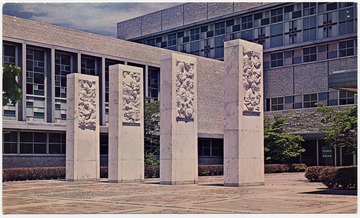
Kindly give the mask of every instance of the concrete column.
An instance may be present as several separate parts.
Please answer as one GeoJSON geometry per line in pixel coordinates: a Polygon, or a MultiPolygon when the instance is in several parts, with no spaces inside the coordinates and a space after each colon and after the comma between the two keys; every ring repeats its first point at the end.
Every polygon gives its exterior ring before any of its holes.
{"type": "Polygon", "coordinates": [[[67,112],[66,135],[66,180],[70,181],[93,180],[99,180],[100,178],[99,130],[99,80],[97,76],[84,75],[77,73],[67,74],[67,112]]]}
{"type": "Polygon", "coordinates": [[[109,182],[138,182],[144,180],[144,120],[143,77],[143,69],[141,68],[118,64],[110,66],[109,71],[109,130],[109,182]]]}
{"type": "Polygon", "coordinates": [[[225,50],[224,55],[225,76],[224,77],[224,186],[231,186],[260,185],[264,184],[264,143],[263,120],[264,113],[263,104],[263,59],[262,46],[257,44],[248,42],[244,40],[233,40],[224,43],[225,50]]]}
{"type": "Polygon", "coordinates": [[[196,58],[178,54],[169,54],[161,57],[160,87],[160,184],[168,184],[172,185],[176,184],[193,183],[197,183],[198,179],[198,168],[197,135],[198,130],[197,103],[197,62],[196,58]]]}

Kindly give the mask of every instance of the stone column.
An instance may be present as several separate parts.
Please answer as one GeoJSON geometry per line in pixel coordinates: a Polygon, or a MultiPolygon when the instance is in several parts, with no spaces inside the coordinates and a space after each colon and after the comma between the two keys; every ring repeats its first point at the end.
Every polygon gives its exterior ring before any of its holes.
{"type": "Polygon", "coordinates": [[[225,50],[224,53],[224,113],[224,186],[231,186],[260,185],[264,184],[264,143],[263,120],[264,113],[263,104],[263,60],[262,45],[248,42],[244,40],[233,40],[224,43],[225,50]]]}
{"type": "Polygon", "coordinates": [[[168,185],[191,183],[197,183],[198,178],[197,125],[197,65],[196,58],[178,54],[170,54],[161,57],[160,90],[160,184],[170,184],[168,185]]]}
{"type": "Polygon", "coordinates": [[[109,177],[109,182],[138,182],[144,180],[144,130],[143,79],[143,69],[141,68],[118,64],[110,66],[109,71],[109,161],[108,159],[109,165],[108,173],[109,177]]]}
{"type": "Polygon", "coordinates": [[[93,180],[100,180],[99,131],[99,82],[97,76],[84,75],[82,74],[75,73],[67,75],[67,110],[66,133],[66,180],[70,181],[93,180]]]}

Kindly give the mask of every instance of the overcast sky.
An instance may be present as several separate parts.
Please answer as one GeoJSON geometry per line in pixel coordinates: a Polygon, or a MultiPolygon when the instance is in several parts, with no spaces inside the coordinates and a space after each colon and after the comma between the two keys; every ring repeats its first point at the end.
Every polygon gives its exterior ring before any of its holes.
{"type": "Polygon", "coordinates": [[[3,14],[47,23],[85,31],[95,33],[112,37],[116,37],[117,33],[117,22],[130,19],[139,16],[167,8],[177,5],[182,3],[126,3],[121,3],[6,3],[3,7],[3,14]]]}

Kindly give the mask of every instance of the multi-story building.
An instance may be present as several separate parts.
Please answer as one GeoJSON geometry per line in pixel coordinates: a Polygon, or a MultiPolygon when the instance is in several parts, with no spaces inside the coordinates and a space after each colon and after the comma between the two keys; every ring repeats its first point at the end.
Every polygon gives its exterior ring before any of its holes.
{"type": "MultiPolygon", "coordinates": [[[[175,52],[168,50],[98,35],[14,17],[3,16],[3,64],[16,64],[21,67],[21,76],[18,80],[22,86],[22,99],[15,105],[8,105],[3,108],[3,167],[36,167],[65,166],[66,142],[66,95],[67,91],[66,80],[66,75],[70,73],[79,73],[98,76],[100,83],[100,156],[102,165],[107,165],[108,147],[109,82],[109,66],[118,63],[142,68],[144,73],[145,96],[158,99],[160,64],[160,56],[175,52]]],[[[221,90],[220,84],[214,86],[222,77],[223,71],[222,62],[202,57],[195,56],[197,60],[198,70],[198,81],[203,88],[197,92],[203,97],[198,100],[199,115],[198,119],[199,137],[215,135],[221,135],[222,117],[209,119],[212,115],[221,113],[222,106],[207,107],[207,99],[213,99],[221,103],[223,97],[218,94],[221,90]]]]}
{"type": "MultiPolygon", "coordinates": [[[[302,135],[306,140],[302,146],[307,150],[300,157],[291,161],[305,163],[309,165],[348,165],[356,162],[356,156],[348,153],[345,149],[329,147],[323,140],[324,133],[319,132],[321,116],[316,112],[316,103],[321,102],[326,105],[341,108],[358,104],[353,91],[357,86],[357,4],[352,2],[256,3],[207,3],[187,3],[118,23],[118,38],[153,46],[214,59],[223,60],[224,54],[224,41],[235,39],[243,39],[263,45],[264,52],[265,100],[266,115],[281,114],[289,119],[287,127],[291,132],[302,135]]],[[[199,138],[199,157],[220,157],[217,146],[221,141],[199,138]]]]}

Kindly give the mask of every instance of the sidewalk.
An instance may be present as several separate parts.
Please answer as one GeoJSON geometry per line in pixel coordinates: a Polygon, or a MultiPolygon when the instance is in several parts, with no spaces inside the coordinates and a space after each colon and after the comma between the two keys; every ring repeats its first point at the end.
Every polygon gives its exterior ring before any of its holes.
{"type": "Polygon", "coordinates": [[[3,182],[3,214],[54,214],[107,213],[113,214],[124,213],[150,214],[155,213],[185,214],[190,213],[209,213],[213,214],[224,213],[346,213],[357,213],[357,200],[356,191],[348,190],[329,190],[320,183],[311,183],[306,180],[303,173],[284,173],[280,174],[265,174],[265,186],[235,187],[223,187],[223,176],[199,177],[199,184],[170,186],[159,184],[159,179],[146,179],[144,183],[109,183],[105,180],[98,182],[67,182],[59,180],[47,180],[16,182],[3,182]]]}

